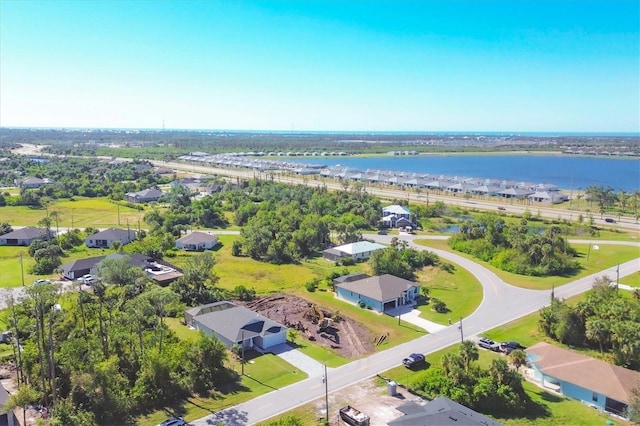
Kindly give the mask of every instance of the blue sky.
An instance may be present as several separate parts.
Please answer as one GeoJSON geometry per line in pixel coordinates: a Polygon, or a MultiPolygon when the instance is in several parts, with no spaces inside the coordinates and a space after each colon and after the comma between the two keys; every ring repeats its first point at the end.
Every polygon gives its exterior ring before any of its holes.
{"type": "Polygon", "coordinates": [[[124,1],[54,1],[0,0],[0,126],[145,128],[171,128],[259,130],[464,131],[640,132],[640,8],[638,0],[578,1],[552,0],[456,1],[266,1],[124,1]]]}

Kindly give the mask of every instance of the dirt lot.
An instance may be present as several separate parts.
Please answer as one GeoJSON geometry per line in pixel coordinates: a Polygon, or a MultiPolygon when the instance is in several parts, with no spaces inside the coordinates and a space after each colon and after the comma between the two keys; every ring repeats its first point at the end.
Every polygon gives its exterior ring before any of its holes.
{"type": "MultiPolygon", "coordinates": [[[[359,383],[329,394],[329,422],[331,426],[346,425],[339,418],[339,408],[350,405],[370,417],[370,423],[372,426],[377,425],[384,425],[393,420],[403,415],[403,414],[395,408],[409,401],[422,401],[420,398],[408,392],[403,388],[397,387],[395,396],[391,396],[387,394],[387,388],[376,385],[376,380],[372,378],[359,383]]],[[[325,417],[325,402],[324,397],[314,401],[308,405],[309,409],[314,409],[318,419],[325,417]]]]}
{"type": "Polygon", "coordinates": [[[337,318],[335,313],[295,296],[283,294],[275,294],[246,303],[246,307],[288,327],[298,329],[301,338],[313,341],[318,344],[334,350],[343,357],[350,358],[358,358],[373,352],[374,348],[373,344],[374,338],[365,326],[343,315],[337,318]]]}

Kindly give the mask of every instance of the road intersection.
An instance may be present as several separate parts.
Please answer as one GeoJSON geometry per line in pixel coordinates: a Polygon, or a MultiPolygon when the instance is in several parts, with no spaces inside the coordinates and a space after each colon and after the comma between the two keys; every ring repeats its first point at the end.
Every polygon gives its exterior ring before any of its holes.
{"type": "MultiPolygon", "coordinates": [[[[462,334],[457,323],[433,333],[328,371],[328,391],[332,392],[361,381],[399,365],[401,359],[410,353],[417,352],[429,354],[454,344],[464,338],[474,336],[539,310],[550,302],[551,290],[532,290],[515,287],[505,282],[489,269],[455,253],[419,246],[413,242],[414,236],[401,236],[410,246],[420,250],[427,249],[436,253],[443,258],[454,262],[468,270],[479,280],[483,288],[483,300],[475,312],[462,320],[462,334]]],[[[257,423],[324,396],[325,386],[320,377],[312,377],[206,417],[189,423],[195,426],[215,425],[222,423],[228,426],[243,426],[257,423]]],[[[591,288],[595,278],[603,276],[616,277],[616,266],[576,280],[555,289],[555,296],[559,298],[568,298],[586,291],[591,288]]],[[[619,265],[619,276],[623,277],[640,270],[640,257],[619,265]]],[[[370,238],[382,243],[389,243],[393,236],[365,235],[370,238]]],[[[621,244],[617,241],[597,241],[597,244],[621,244]]],[[[640,243],[623,243],[627,245],[632,245],[640,247],[640,243]]]]}

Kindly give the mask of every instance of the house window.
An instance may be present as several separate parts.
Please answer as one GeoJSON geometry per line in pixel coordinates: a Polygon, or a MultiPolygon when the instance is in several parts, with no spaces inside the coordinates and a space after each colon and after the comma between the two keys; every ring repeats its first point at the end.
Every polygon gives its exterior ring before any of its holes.
{"type": "Polygon", "coordinates": [[[593,391],[592,397],[592,401],[594,402],[598,402],[598,394],[594,392],[593,391]]]}

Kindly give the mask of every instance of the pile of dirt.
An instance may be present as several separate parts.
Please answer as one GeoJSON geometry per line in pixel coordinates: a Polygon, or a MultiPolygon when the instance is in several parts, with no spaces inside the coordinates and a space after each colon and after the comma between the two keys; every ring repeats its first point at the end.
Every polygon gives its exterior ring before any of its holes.
{"type": "Polygon", "coordinates": [[[246,307],[272,320],[291,328],[299,331],[300,339],[305,339],[334,350],[343,357],[350,358],[358,358],[373,352],[374,348],[373,343],[374,338],[366,327],[350,318],[336,313],[296,296],[281,294],[274,294],[245,303],[246,307]]]}

